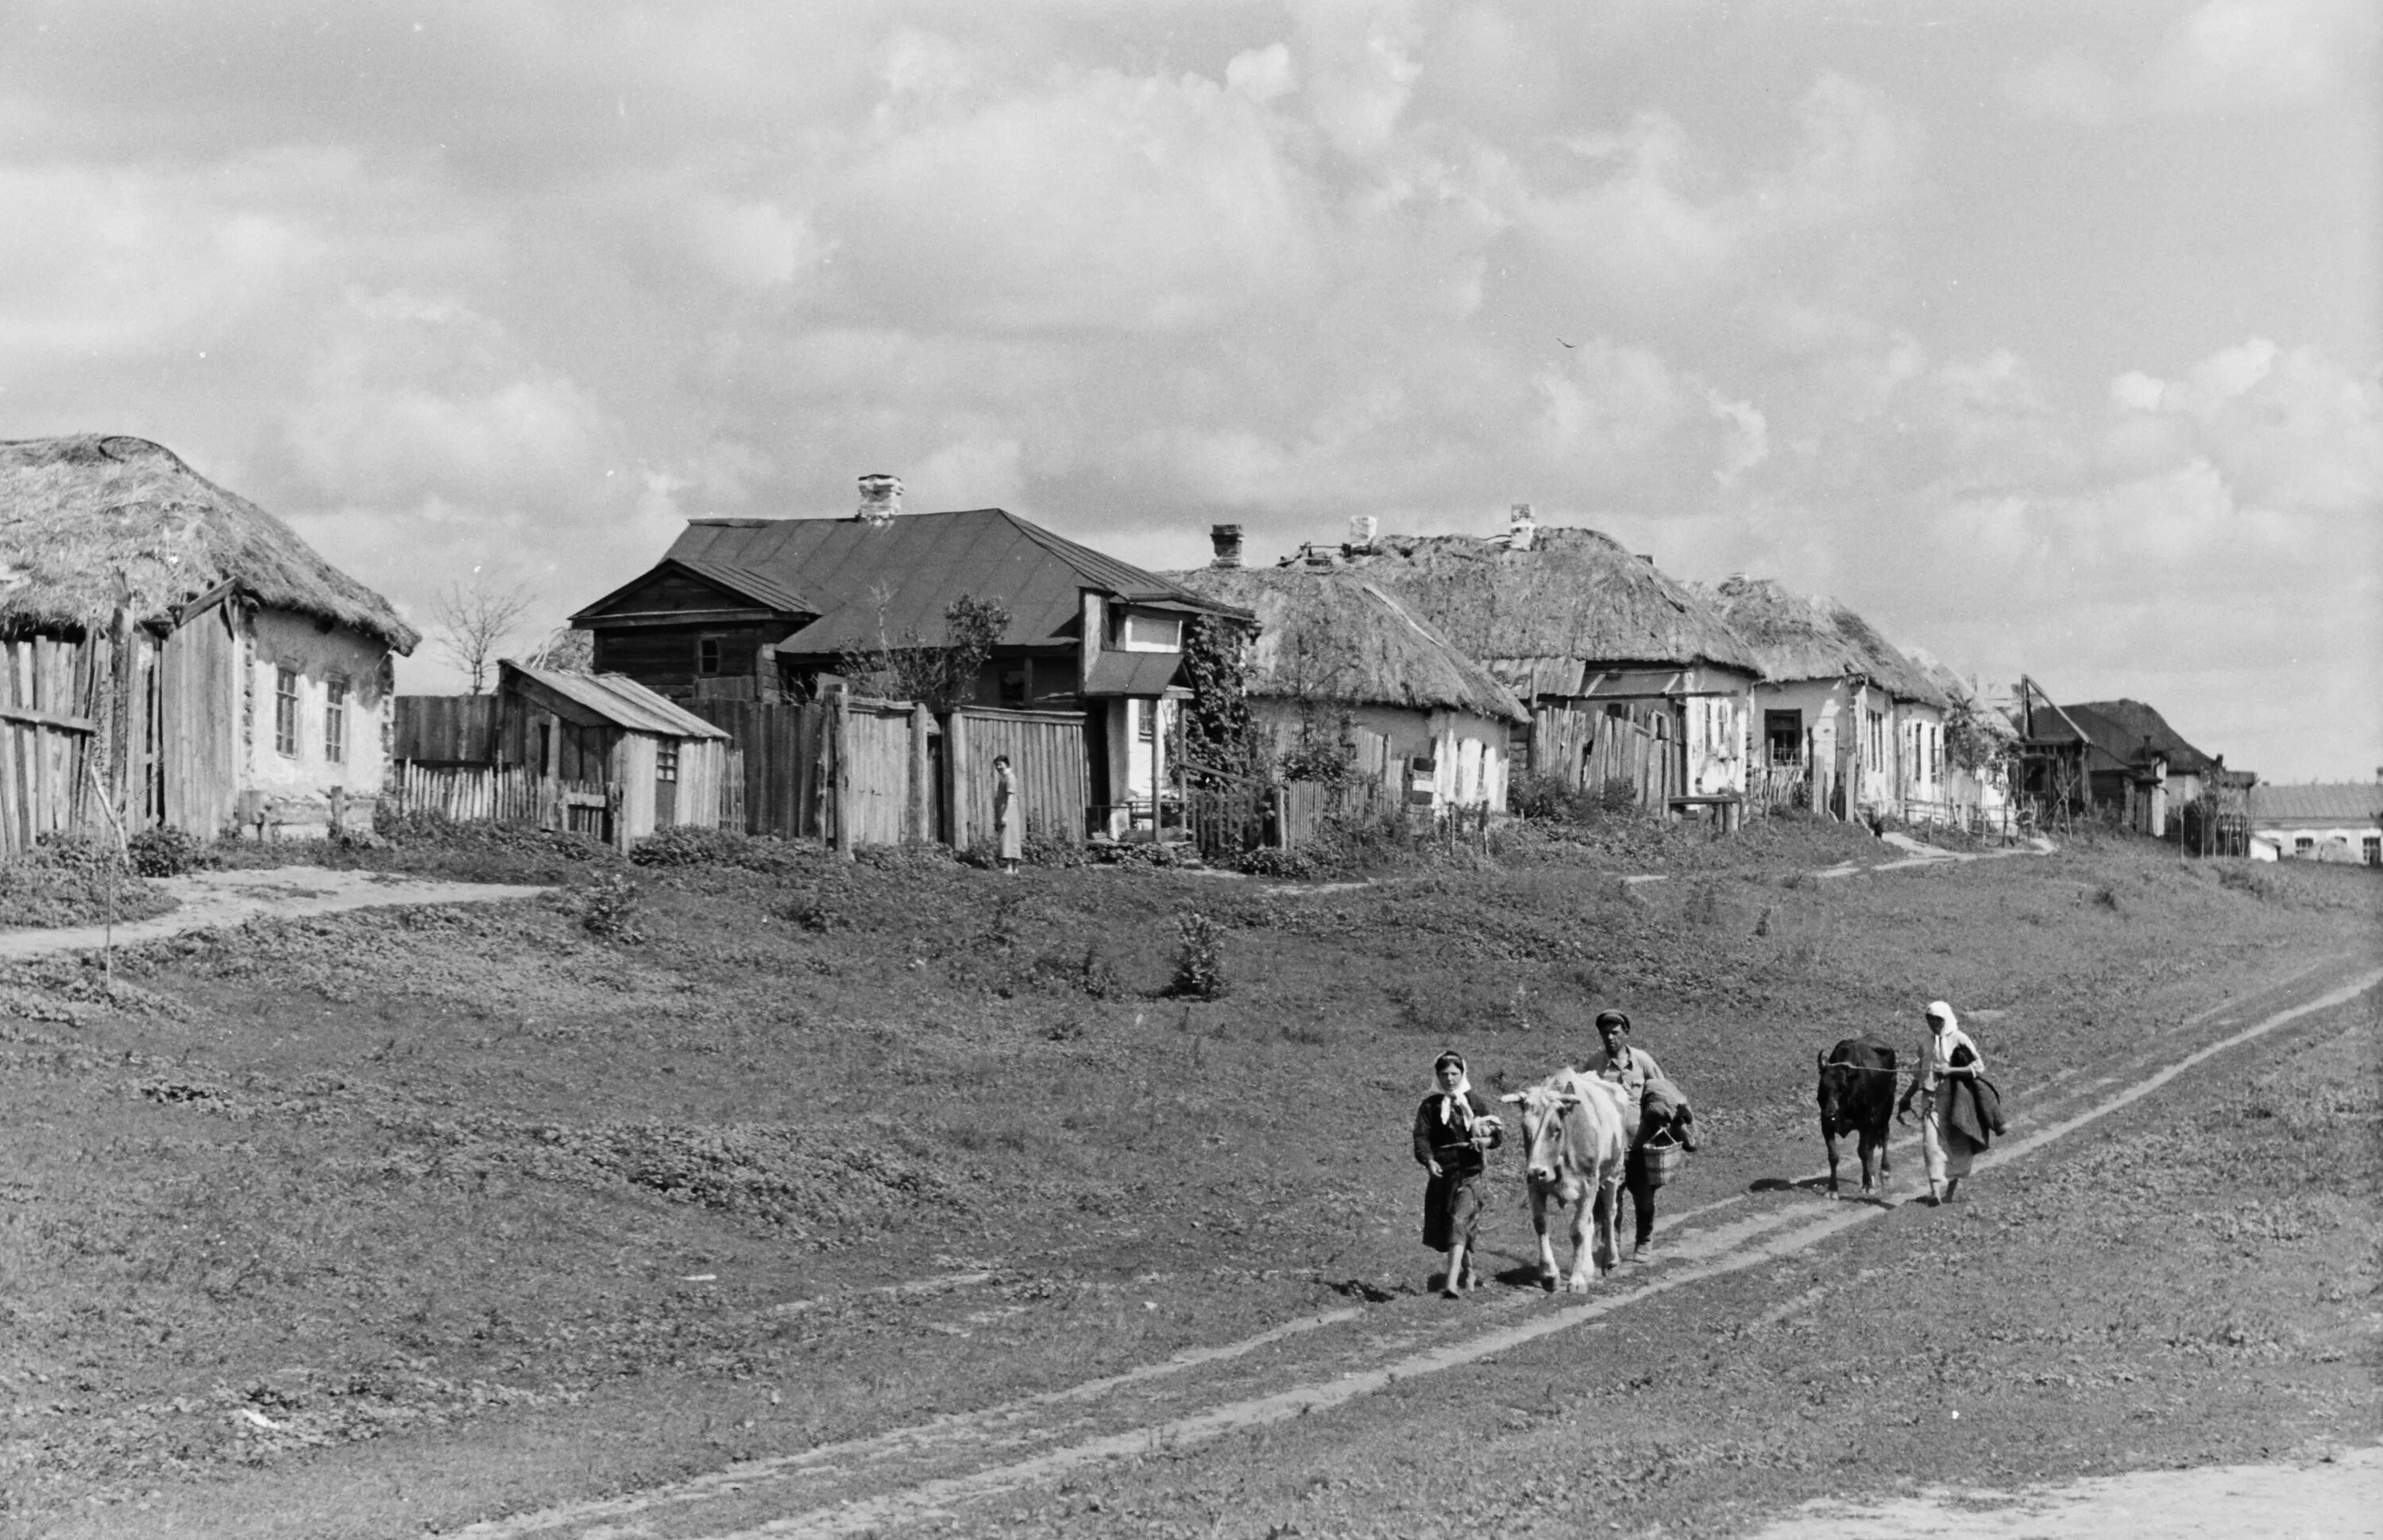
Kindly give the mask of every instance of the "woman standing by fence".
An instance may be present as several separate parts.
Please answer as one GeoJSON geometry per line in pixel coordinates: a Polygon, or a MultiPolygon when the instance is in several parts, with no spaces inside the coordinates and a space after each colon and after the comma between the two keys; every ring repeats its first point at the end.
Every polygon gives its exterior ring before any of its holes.
{"type": "Polygon", "coordinates": [[[1006,755],[997,755],[993,761],[995,782],[993,794],[994,821],[999,859],[1004,873],[1016,874],[1022,857],[1023,820],[1011,761],[1006,755]]]}

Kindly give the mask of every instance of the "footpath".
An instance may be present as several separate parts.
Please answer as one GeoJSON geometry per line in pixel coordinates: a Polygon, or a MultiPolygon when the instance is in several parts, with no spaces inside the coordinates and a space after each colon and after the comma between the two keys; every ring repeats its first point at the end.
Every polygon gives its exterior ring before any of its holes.
{"type": "Polygon", "coordinates": [[[234,926],[256,918],[290,919],[371,907],[496,902],[533,897],[549,891],[543,887],[432,881],[385,873],[293,867],[255,870],[210,871],[158,880],[153,885],[178,900],[178,908],[166,914],[122,924],[0,930],[0,962],[95,950],[108,944],[128,946],[199,930],[234,926]]]}

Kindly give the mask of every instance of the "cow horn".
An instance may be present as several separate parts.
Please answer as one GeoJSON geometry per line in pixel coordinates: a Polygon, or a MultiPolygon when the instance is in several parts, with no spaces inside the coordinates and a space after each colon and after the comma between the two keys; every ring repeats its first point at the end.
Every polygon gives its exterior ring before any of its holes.
{"type": "Polygon", "coordinates": [[[1560,1097],[1557,1104],[1560,1108],[1567,1109],[1582,1105],[1583,1098],[1575,1094],[1567,1094],[1560,1097]]]}
{"type": "Polygon", "coordinates": [[[1500,1096],[1499,1100],[1502,1103],[1518,1103],[1525,1100],[1525,1093],[1505,1093],[1500,1096]]]}
{"type": "Polygon", "coordinates": [[[1816,1058],[1820,1070],[1824,1072],[1829,1064],[1825,1051],[1816,1051],[1816,1058]]]}

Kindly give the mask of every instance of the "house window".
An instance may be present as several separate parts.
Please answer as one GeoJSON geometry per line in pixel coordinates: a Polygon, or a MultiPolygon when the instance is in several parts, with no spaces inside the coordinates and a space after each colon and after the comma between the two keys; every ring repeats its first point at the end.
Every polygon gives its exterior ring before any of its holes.
{"type": "Polygon", "coordinates": [[[348,687],[344,681],[331,680],[326,685],[325,743],[325,759],[331,763],[343,763],[346,737],[346,716],[348,687]]]}
{"type": "Polygon", "coordinates": [[[1022,659],[997,664],[997,697],[999,706],[1008,708],[1023,708],[1027,704],[1029,696],[1027,662],[1022,659]]]}
{"type": "Polygon", "coordinates": [[[717,676],[721,671],[722,641],[717,635],[698,638],[698,648],[697,671],[699,676],[706,677],[717,676]]]}
{"type": "Polygon", "coordinates": [[[2314,847],[2314,839],[2310,836],[2299,836],[2294,839],[2294,855],[2301,856],[2310,854],[2314,847]]]}
{"type": "Polygon", "coordinates": [[[1154,743],[1156,738],[1156,701],[1130,700],[1129,704],[1136,718],[1137,735],[1142,743],[1154,743]]]}
{"type": "Polygon", "coordinates": [[[1873,768],[1883,765],[1885,757],[1883,751],[1883,726],[1885,719],[1883,712],[1872,709],[1867,713],[1869,756],[1873,768]]]}
{"type": "Polygon", "coordinates": [[[299,751],[299,676],[295,670],[284,667],[277,669],[275,715],[276,748],[282,755],[295,757],[299,751]]]}
{"type": "Polygon", "coordinates": [[[2369,834],[2363,837],[2362,856],[2364,864],[2371,866],[2383,866],[2383,835],[2369,834]]]}
{"type": "Polygon", "coordinates": [[[1181,651],[1183,622],[1179,616],[1130,610],[1123,615],[1120,626],[1119,646],[1126,651],[1181,651]]]}
{"type": "Polygon", "coordinates": [[[1768,760],[1774,765],[1794,765],[1801,761],[1803,734],[1800,710],[1765,710],[1764,719],[1768,760]]]}
{"type": "Polygon", "coordinates": [[[678,780],[679,758],[679,743],[673,739],[658,739],[656,765],[657,781],[661,782],[674,782],[678,780]]]}

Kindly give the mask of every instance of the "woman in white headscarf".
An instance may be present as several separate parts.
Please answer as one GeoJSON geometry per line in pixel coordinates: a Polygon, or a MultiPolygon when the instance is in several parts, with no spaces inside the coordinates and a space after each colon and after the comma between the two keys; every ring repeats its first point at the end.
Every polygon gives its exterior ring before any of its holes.
{"type": "Polygon", "coordinates": [[[1924,1014],[1932,1034],[1916,1078],[1897,1109],[1898,1122],[1908,1113],[1915,1098],[1920,1100],[1922,1150],[1932,1205],[1950,1201],[1961,1179],[1969,1175],[1976,1149],[1982,1144],[1982,1129],[1975,1140],[1957,1125],[1953,1102],[1957,1083],[1976,1080],[1983,1072],[1983,1061],[1972,1040],[1961,1029],[1951,1005],[1941,1000],[1929,1003],[1924,1014]]]}
{"type": "Polygon", "coordinates": [[[1463,1056],[1451,1050],[1440,1054],[1434,1066],[1434,1087],[1416,1110],[1413,1141],[1415,1159],[1428,1170],[1422,1237],[1426,1248],[1444,1253],[1443,1298],[1453,1299],[1478,1282],[1477,1271],[1468,1264],[1485,1198],[1486,1152],[1502,1141],[1502,1124],[1470,1084],[1463,1056]]]}

